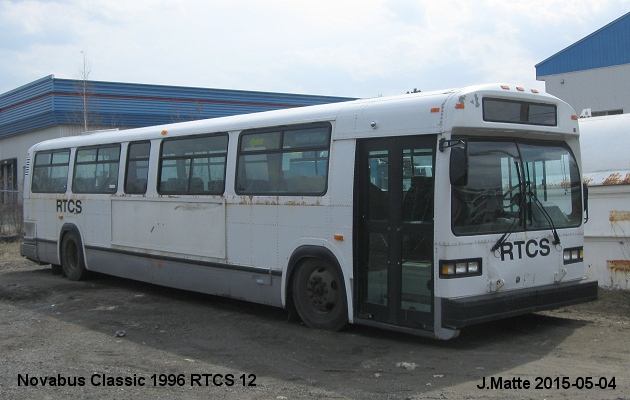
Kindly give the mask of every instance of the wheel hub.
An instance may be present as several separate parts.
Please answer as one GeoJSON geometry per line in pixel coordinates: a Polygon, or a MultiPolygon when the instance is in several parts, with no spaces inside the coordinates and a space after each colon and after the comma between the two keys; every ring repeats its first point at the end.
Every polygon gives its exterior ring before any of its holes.
{"type": "Polygon", "coordinates": [[[312,272],[307,284],[307,295],[313,307],[320,312],[328,312],[335,306],[337,299],[337,295],[332,275],[325,268],[321,268],[312,272]]]}

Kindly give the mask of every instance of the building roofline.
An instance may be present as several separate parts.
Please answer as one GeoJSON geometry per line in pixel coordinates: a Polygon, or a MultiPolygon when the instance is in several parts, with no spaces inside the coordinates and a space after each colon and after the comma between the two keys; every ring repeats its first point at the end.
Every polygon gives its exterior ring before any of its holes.
{"type": "Polygon", "coordinates": [[[630,17],[630,11],[618,18],[595,31],[576,42],[568,46],[535,65],[535,68],[537,68],[541,65],[565,52],[566,52],[584,42],[590,38],[596,35],[602,31],[615,24],[621,20],[630,17]]]}
{"type": "Polygon", "coordinates": [[[45,81],[53,81],[56,79],[53,74],[51,74],[46,76],[22,85],[16,88],[15,88],[3,93],[0,93],[0,99],[3,97],[7,97],[12,94],[22,91],[27,88],[41,83],[45,81]]]}
{"type": "MultiPolygon", "coordinates": [[[[135,83],[86,80],[89,90],[88,112],[92,118],[91,125],[134,127],[160,124],[175,121],[216,117],[227,115],[244,114],[253,112],[354,100],[350,97],[269,92],[135,83]]],[[[55,125],[83,125],[82,119],[76,116],[83,113],[85,103],[81,102],[83,80],[58,78],[53,75],[49,75],[0,95],[0,138],[16,135],[22,133],[55,125]]]]}

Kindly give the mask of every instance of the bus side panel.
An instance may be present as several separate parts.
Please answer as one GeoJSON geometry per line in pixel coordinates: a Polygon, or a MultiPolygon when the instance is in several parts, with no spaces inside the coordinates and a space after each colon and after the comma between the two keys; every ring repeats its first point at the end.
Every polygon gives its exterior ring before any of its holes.
{"type": "MultiPolygon", "coordinates": [[[[63,205],[63,196],[52,195],[35,195],[31,194],[28,200],[25,199],[25,221],[31,224],[36,244],[37,260],[43,263],[60,264],[59,256],[58,252],[59,248],[60,232],[62,225],[69,219],[73,218],[69,215],[64,215],[63,209],[60,209],[59,204],[63,205]]],[[[28,238],[25,237],[25,243],[28,238]]]]}
{"type": "Polygon", "coordinates": [[[112,275],[180,289],[244,300],[280,307],[281,303],[279,287],[281,275],[270,270],[257,269],[238,266],[222,265],[168,257],[152,256],[142,253],[136,255],[131,252],[97,248],[86,248],[86,258],[94,271],[99,271],[112,275]]]}
{"type": "Polygon", "coordinates": [[[139,249],[154,250],[164,252],[225,259],[225,200],[208,198],[202,199],[158,199],[114,198],[111,202],[112,244],[122,246],[139,249]]]}

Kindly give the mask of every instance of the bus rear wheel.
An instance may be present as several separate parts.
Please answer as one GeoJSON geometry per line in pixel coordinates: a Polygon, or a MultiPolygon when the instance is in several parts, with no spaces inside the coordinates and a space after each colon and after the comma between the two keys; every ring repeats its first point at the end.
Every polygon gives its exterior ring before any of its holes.
{"type": "Polygon", "coordinates": [[[85,267],[84,256],[81,242],[77,234],[73,232],[69,232],[64,235],[62,242],[61,255],[61,264],[64,275],[69,279],[75,281],[83,280],[87,278],[88,272],[85,267]]]}
{"type": "Polygon", "coordinates": [[[294,305],[304,324],[311,328],[335,331],[342,330],[348,323],[347,302],[344,282],[340,271],[327,261],[315,258],[311,258],[305,261],[298,267],[293,280],[292,290],[294,305]]]}

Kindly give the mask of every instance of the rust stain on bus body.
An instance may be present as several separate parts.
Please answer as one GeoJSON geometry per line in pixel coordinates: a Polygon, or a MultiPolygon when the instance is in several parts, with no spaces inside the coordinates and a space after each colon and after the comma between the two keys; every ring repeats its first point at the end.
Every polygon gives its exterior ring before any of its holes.
{"type": "Polygon", "coordinates": [[[290,206],[321,206],[321,201],[318,197],[314,200],[297,197],[293,196],[291,200],[285,200],[280,198],[280,196],[257,198],[253,196],[237,196],[233,199],[235,200],[233,204],[244,205],[252,205],[275,206],[279,206],[283,205],[290,206]]]}
{"type": "Polygon", "coordinates": [[[630,211],[622,210],[612,210],[610,211],[609,212],[609,221],[612,222],[630,221],[630,211]]]}
{"type": "Polygon", "coordinates": [[[604,180],[602,184],[605,185],[615,185],[630,184],[630,173],[626,173],[625,177],[622,178],[622,175],[619,173],[612,173],[604,180]]]}

